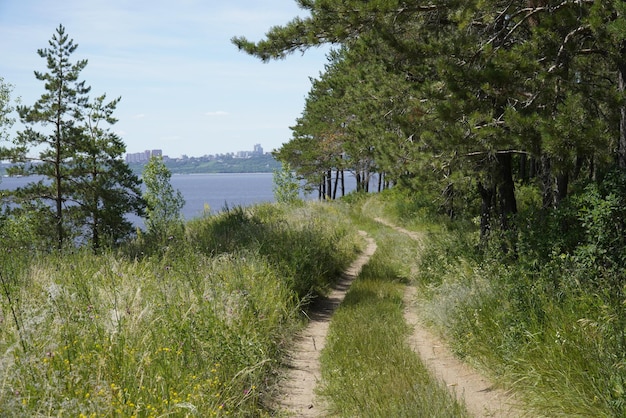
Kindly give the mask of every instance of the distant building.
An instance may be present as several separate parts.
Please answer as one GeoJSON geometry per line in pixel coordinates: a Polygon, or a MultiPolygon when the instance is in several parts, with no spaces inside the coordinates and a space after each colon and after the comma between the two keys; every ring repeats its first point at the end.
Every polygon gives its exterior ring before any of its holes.
{"type": "Polygon", "coordinates": [[[136,153],[126,153],[126,163],[147,163],[152,156],[158,156],[163,157],[162,150],[158,149],[153,150],[147,150],[142,152],[136,153]]]}
{"type": "Polygon", "coordinates": [[[252,156],[252,152],[250,151],[239,151],[235,154],[235,158],[249,158],[252,156]]]}
{"type": "MultiPolygon", "coordinates": [[[[264,150],[261,144],[255,144],[252,151],[242,151],[213,155],[204,155],[200,157],[191,157],[184,154],[172,160],[187,161],[191,160],[206,161],[217,160],[225,158],[239,158],[246,159],[251,157],[264,155],[264,150]]],[[[152,156],[161,156],[165,162],[171,159],[168,156],[163,154],[162,149],[154,149],[152,150],[148,150],[136,153],[126,153],[126,163],[147,163],[152,156]]]]}

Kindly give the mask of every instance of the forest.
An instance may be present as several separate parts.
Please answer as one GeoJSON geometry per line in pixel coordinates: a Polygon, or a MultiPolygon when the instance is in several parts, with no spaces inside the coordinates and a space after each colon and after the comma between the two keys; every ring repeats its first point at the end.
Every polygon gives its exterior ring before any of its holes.
{"type": "Polygon", "coordinates": [[[265,61],[286,58],[289,54],[327,43],[336,47],[329,55],[325,71],[314,81],[302,114],[293,128],[293,138],[276,153],[278,159],[291,165],[301,177],[325,189],[330,197],[342,172],[349,169],[364,181],[374,173],[381,175],[384,185],[400,185],[409,189],[435,191],[443,210],[453,217],[461,212],[474,211],[480,215],[482,235],[511,231],[517,210],[516,188],[531,186],[541,193],[537,208],[548,212],[559,207],[572,192],[626,168],[626,106],[623,101],[626,72],[624,4],[614,1],[431,2],[384,0],[371,2],[353,1],[297,1],[302,8],[310,12],[310,18],[297,18],[285,25],[272,27],[264,39],[256,43],[239,36],[231,40],[242,50],[265,61]]]}

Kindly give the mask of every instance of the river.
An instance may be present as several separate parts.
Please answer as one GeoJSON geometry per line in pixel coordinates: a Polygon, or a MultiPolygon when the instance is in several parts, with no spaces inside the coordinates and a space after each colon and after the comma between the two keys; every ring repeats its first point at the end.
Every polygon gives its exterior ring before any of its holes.
{"type": "MultiPolygon", "coordinates": [[[[170,182],[174,189],[180,190],[185,200],[185,205],[181,211],[186,220],[202,216],[207,205],[213,213],[219,212],[226,207],[247,206],[258,203],[275,201],[273,191],[273,173],[213,173],[209,174],[198,174],[172,175],[170,182]]],[[[36,180],[31,177],[1,177],[0,182],[0,189],[6,189],[11,190],[36,180]]],[[[346,179],[346,192],[354,190],[356,183],[353,177],[349,175],[346,179]]],[[[317,193],[302,197],[309,199],[317,199],[317,193]]],[[[133,222],[139,225],[143,225],[140,219],[133,218],[133,222]]]]}

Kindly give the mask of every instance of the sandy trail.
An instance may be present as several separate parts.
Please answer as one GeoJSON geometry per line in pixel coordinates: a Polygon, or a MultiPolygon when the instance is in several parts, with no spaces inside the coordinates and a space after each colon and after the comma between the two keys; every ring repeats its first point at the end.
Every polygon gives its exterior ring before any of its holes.
{"type": "MultiPolygon", "coordinates": [[[[420,308],[416,302],[416,288],[412,286],[407,286],[404,297],[405,310],[404,315],[406,323],[413,328],[413,332],[409,339],[409,344],[420,356],[422,360],[433,376],[441,380],[456,397],[465,403],[468,412],[477,418],[488,417],[500,417],[504,418],[524,416],[523,412],[515,407],[514,397],[510,394],[495,387],[491,381],[468,365],[464,363],[454,356],[445,343],[431,332],[421,323],[418,312],[420,308]]],[[[394,225],[381,218],[376,218],[376,221],[410,237],[419,242],[423,242],[423,235],[394,225]]]]}
{"type": "Polygon", "coordinates": [[[315,303],[310,312],[310,323],[298,337],[295,345],[289,356],[287,377],[280,383],[279,390],[281,394],[279,401],[279,408],[293,416],[300,417],[324,417],[325,405],[315,397],[315,388],[321,377],[319,360],[320,352],[324,348],[329,327],[331,316],[343,300],[352,282],[359,274],[362,268],[369,260],[376,250],[376,243],[363,231],[358,232],[364,236],[367,242],[366,248],[343,274],[341,278],[328,297],[321,299],[315,303]]]}
{"type": "MultiPolygon", "coordinates": [[[[340,281],[328,297],[317,302],[311,311],[310,322],[306,328],[298,337],[289,357],[287,375],[281,382],[279,388],[280,395],[278,408],[288,415],[298,417],[324,417],[326,409],[323,401],[315,397],[315,388],[321,377],[319,360],[320,352],[324,347],[331,316],[344,298],[351,284],[376,250],[376,243],[365,232],[359,231],[367,240],[367,248],[344,273],[340,281]]],[[[470,367],[454,357],[443,341],[433,334],[421,323],[416,302],[416,288],[408,285],[404,296],[405,308],[405,320],[414,330],[408,341],[413,350],[417,352],[426,366],[434,376],[442,381],[446,386],[460,401],[464,402],[470,414],[478,418],[487,417],[507,418],[525,416],[522,412],[514,407],[513,396],[495,387],[492,382],[470,367]]],[[[396,226],[378,217],[379,222],[409,236],[414,240],[422,241],[422,235],[396,226]]]]}

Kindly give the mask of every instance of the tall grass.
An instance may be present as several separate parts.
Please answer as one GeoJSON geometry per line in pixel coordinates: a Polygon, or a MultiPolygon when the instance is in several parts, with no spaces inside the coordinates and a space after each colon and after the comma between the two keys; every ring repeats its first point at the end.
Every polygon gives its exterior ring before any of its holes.
{"type": "Polygon", "coordinates": [[[420,261],[416,280],[429,323],[445,337],[458,355],[489,374],[503,386],[515,389],[531,416],[575,416],[608,417],[626,415],[626,289],[624,282],[624,231],[626,184],[622,176],[607,176],[607,180],[598,185],[593,184],[563,203],[559,210],[548,213],[531,211],[537,194],[528,187],[520,188],[520,211],[515,250],[507,255],[502,253],[500,243],[495,239],[485,248],[480,242],[477,226],[461,219],[453,223],[443,222],[431,228],[432,215],[423,216],[423,202],[390,193],[357,202],[368,216],[383,216],[410,229],[430,229],[420,261]]]}
{"type": "Polygon", "coordinates": [[[407,282],[412,279],[412,266],[418,260],[414,257],[417,251],[415,242],[396,234],[387,234],[378,226],[371,224],[366,228],[374,233],[379,248],[351,287],[345,299],[333,317],[326,346],[322,353],[322,372],[323,380],[321,394],[330,401],[330,416],[361,417],[466,417],[464,409],[440,383],[431,376],[407,342],[408,329],[403,316],[403,293],[407,282]]]}
{"type": "Polygon", "coordinates": [[[441,232],[430,237],[423,256],[418,280],[431,323],[450,341],[458,355],[487,371],[504,385],[515,389],[533,416],[586,416],[601,417],[622,416],[626,414],[626,315],[622,270],[607,257],[602,246],[609,242],[618,257],[619,242],[613,239],[620,227],[615,213],[623,207],[610,202],[594,194],[578,198],[585,204],[579,207],[565,205],[550,217],[544,214],[536,218],[526,214],[525,229],[519,231],[515,257],[503,255],[495,241],[493,247],[478,252],[478,231],[467,226],[441,232]],[[611,220],[612,228],[598,227],[607,219],[611,220]],[[571,225],[563,232],[563,225],[571,225]]]}
{"type": "Polygon", "coordinates": [[[273,396],[276,371],[281,364],[286,344],[302,321],[301,311],[311,295],[323,291],[335,278],[334,273],[352,259],[357,245],[341,213],[314,205],[293,212],[279,207],[264,206],[214,215],[187,225],[187,237],[175,237],[158,251],[140,240],[129,247],[128,253],[92,254],[88,252],[30,257],[0,250],[1,295],[0,328],[0,416],[78,416],[93,417],[116,416],[156,417],[165,416],[270,416],[267,400],[273,396]],[[312,262],[328,267],[301,271],[312,262]],[[318,244],[325,243],[321,251],[316,252],[318,244]]]}

